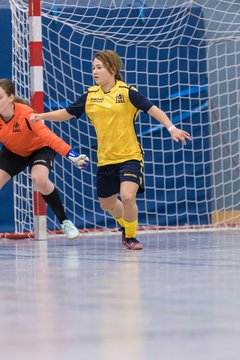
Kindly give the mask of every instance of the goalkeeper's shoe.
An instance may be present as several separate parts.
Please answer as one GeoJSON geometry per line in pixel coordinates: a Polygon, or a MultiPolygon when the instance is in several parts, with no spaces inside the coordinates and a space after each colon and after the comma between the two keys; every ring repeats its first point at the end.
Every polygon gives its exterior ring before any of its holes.
{"type": "Polygon", "coordinates": [[[125,245],[128,249],[135,250],[141,250],[143,249],[143,245],[135,238],[125,238],[126,242],[125,245]]]}
{"type": "Polygon", "coordinates": [[[122,233],[122,243],[125,247],[126,245],[125,230],[125,229],[126,228],[122,227],[118,229],[120,230],[119,231],[123,232],[122,233]]]}
{"type": "Polygon", "coordinates": [[[79,232],[78,230],[70,220],[64,220],[61,225],[61,227],[63,231],[70,240],[77,238],[79,236],[79,232]]]}

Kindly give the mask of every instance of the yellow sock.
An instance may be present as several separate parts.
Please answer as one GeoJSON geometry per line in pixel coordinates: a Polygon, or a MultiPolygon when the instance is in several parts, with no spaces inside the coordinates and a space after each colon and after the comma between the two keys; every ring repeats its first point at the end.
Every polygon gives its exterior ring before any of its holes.
{"type": "Polygon", "coordinates": [[[121,227],[125,227],[125,223],[123,218],[122,217],[120,218],[115,218],[115,219],[121,227]]]}
{"type": "Polygon", "coordinates": [[[125,220],[124,219],[125,229],[125,237],[128,238],[136,238],[136,234],[137,230],[138,219],[132,222],[128,222],[125,220]]]}

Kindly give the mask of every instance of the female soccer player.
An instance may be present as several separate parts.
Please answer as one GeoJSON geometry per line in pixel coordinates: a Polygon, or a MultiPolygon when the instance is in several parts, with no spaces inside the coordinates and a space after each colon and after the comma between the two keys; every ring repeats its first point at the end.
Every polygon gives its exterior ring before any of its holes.
{"type": "Polygon", "coordinates": [[[143,165],[143,151],[137,139],[134,127],[134,123],[140,110],[148,113],[167,128],[174,141],[181,141],[186,145],[186,139],[191,139],[190,135],[185,131],[178,129],[172,124],[167,115],[133,87],[126,85],[122,80],[120,73],[122,62],[117,53],[109,49],[95,54],[93,61],[93,76],[97,85],[89,88],[76,102],[66,108],[47,113],[33,115],[31,121],[35,122],[43,119],[51,121],[64,121],[74,117],[78,118],[85,112],[95,129],[98,142],[97,192],[101,208],[111,214],[120,225],[123,234],[122,239],[123,245],[130,249],[139,250],[143,248],[142,244],[136,239],[136,233],[138,221],[138,210],[136,202],[136,194],[144,191],[143,177],[142,173],[143,165]],[[120,191],[121,200],[117,198],[120,191]]]}
{"type": "Polygon", "coordinates": [[[56,152],[60,153],[62,156],[66,156],[73,162],[80,167],[84,167],[89,159],[84,155],[79,155],[66,143],[41,122],[31,125],[30,118],[34,111],[25,101],[15,97],[15,87],[11,80],[7,79],[0,79],[0,141],[3,145],[0,155],[0,189],[14,176],[18,174],[28,166],[31,168],[31,178],[36,187],[41,193],[43,198],[53,211],[59,220],[62,229],[69,239],[74,239],[79,235],[79,231],[67,217],[65,212],[57,190],[49,178],[49,173],[51,169],[56,152]]]}

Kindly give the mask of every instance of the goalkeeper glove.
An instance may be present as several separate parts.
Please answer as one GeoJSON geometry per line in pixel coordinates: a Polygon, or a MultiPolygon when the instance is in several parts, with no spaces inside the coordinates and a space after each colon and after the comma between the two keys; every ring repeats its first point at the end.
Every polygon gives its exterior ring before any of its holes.
{"type": "Polygon", "coordinates": [[[84,154],[79,155],[78,153],[77,153],[71,148],[67,154],[66,157],[76,165],[80,168],[82,169],[87,167],[89,163],[89,158],[84,154]]]}

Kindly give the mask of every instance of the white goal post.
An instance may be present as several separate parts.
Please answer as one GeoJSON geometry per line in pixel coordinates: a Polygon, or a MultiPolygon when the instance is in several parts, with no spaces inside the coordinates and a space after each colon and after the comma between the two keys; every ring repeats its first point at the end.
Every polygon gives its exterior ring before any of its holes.
{"type": "MultiPolygon", "coordinates": [[[[95,52],[104,49],[116,50],[124,62],[123,78],[125,82],[136,87],[167,113],[175,125],[191,133],[193,140],[185,146],[173,142],[166,130],[146,114],[141,113],[136,124],[136,132],[145,151],[145,193],[138,198],[140,228],[167,229],[171,228],[238,227],[240,222],[240,110],[240,2],[232,0],[150,0],[142,1],[48,0],[41,3],[43,60],[44,104],[45,111],[53,110],[64,107],[76,100],[88,87],[93,85],[91,60],[95,52]]],[[[62,123],[46,123],[57,134],[72,145],[75,150],[87,154],[91,160],[91,166],[85,171],[78,170],[67,160],[58,155],[51,176],[59,191],[70,219],[83,231],[116,228],[116,222],[100,209],[96,194],[96,140],[94,130],[86,117],[62,123]]],[[[13,53],[13,78],[18,96],[30,99],[32,86],[30,78],[29,59],[29,20],[27,2],[23,0],[10,0],[12,15],[13,53]]],[[[16,177],[14,184],[16,232],[33,232],[33,214],[32,189],[27,172],[16,177]]],[[[49,211],[47,224],[49,230],[55,231],[60,229],[55,217],[49,211]]]]}

